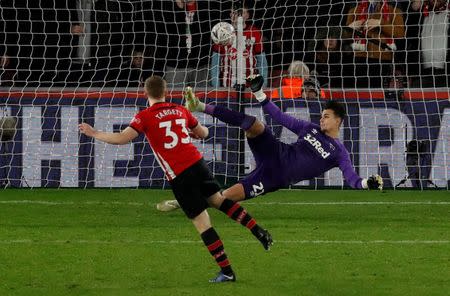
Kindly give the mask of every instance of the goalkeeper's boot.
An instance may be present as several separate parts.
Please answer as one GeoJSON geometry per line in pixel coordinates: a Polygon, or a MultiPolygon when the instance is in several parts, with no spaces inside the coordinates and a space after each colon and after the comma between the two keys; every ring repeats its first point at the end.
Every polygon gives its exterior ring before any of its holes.
{"type": "Polygon", "coordinates": [[[252,92],[255,93],[261,90],[263,90],[262,89],[264,82],[264,77],[259,74],[255,74],[257,75],[249,75],[246,80],[248,83],[250,87],[252,92]]]}
{"type": "Polygon", "coordinates": [[[260,228],[257,232],[257,238],[261,243],[263,246],[265,250],[270,250],[270,248],[273,244],[273,240],[271,235],[267,230],[260,228]]]}
{"type": "Polygon", "coordinates": [[[264,77],[258,74],[256,75],[250,75],[246,80],[251,89],[251,90],[258,102],[262,102],[266,100],[267,97],[262,88],[264,83],[264,77]]]}
{"type": "Polygon", "coordinates": [[[157,210],[164,212],[167,212],[175,210],[179,208],[180,208],[180,206],[177,200],[164,200],[156,205],[157,210]]]}
{"type": "Polygon", "coordinates": [[[204,103],[199,101],[199,100],[195,95],[191,87],[187,86],[184,92],[185,105],[186,109],[187,109],[192,112],[203,112],[205,109],[205,105],[204,103]]]}
{"type": "Polygon", "coordinates": [[[215,283],[230,282],[234,282],[236,281],[236,277],[234,273],[230,274],[232,275],[227,275],[220,271],[215,278],[214,278],[208,281],[211,283],[215,283]]]}

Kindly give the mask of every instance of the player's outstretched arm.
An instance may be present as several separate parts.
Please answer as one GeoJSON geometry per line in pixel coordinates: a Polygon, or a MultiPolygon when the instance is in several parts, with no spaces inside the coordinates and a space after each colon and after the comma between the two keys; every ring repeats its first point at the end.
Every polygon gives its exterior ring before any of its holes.
{"type": "Polygon", "coordinates": [[[91,137],[103,142],[110,144],[120,145],[127,144],[139,135],[137,131],[130,127],[128,127],[124,130],[118,133],[111,133],[99,131],[95,129],[87,123],[81,123],[79,126],[79,131],[89,137],[91,137]]]}
{"type": "Polygon", "coordinates": [[[354,169],[349,156],[348,152],[346,150],[341,152],[342,153],[340,159],[339,163],[339,167],[342,172],[344,177],[347,182],[352,188],[363,189],[376,189],[383,190],[383,181],[380,175],[374,175],[366,179],[361,178],[354,169]]]}
{"type": "Polygon", "coordinates": [[[285,113],[280,110],[274,103],[267,99],[267,97],[262,88],[264,83],[264,78],[260,75],[252,75],[247,78],[247,81],[250,85],[252,92],[255,96],[262,106],[264,111],[275,121],[281,125],[287,128],[296,134],[299,134],[308,122],[300,120],[285,113]]]}
{"type": "Polygon", "coordinates": [[[349,185],[353,188],[358,189],[362,189],[364,188],[363,179],[358,175],[354,169],[349,157],[348,153],[344,152],[340,152],[343,153],[339,162],[339,167],[348,185],[349,185]]]}

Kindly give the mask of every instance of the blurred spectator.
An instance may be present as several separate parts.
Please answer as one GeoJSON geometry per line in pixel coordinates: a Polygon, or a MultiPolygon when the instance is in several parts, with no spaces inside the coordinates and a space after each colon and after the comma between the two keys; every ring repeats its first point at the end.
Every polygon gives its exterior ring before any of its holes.
{"type": "Polygon", "coordinates": [[[411,5],[412,11],[418,11],[420,16],[419,21],[420,26],[418,31],[419,37],[417,46],[420,46],[420,62],[421,68],[420,75],[420,79],[413,82],[412,87],[447,87],[449,84],[448,75],[449,47],[449,12],[447,0],[431,0],[425,1],[417,0],[413,0],[411,5]]]}
{"type": "Polygon", "coordinates": [[[203,87],[207,85],[208,75],[208,66],[210,55],[210,40],[211,20],[220,19],[220,3],[215,1],[169,0],[154,1],[148,1],[144,9],[145,12],[146,30],[147,35],[146,44],[155,44],[154,54],[155,56],[155,63],[153,69],[156,73],[164,72],[164,77],[168,84],[169,88],[178,87],[182,87],[189,85],[199,87],[203,87]]]}
{"type": "Polygon", "coordinates": [[[3,14],[7,34],[6,51],[14,55],[9,55],[11,64],[17,69],[17,73],[14,77],[14,86],[53,86],[56,82],[66,86],[69,79],[79,80],[79,76],[83,73],[87,82],[91,82],[92,76],[96,80],[103,81],[108,68],[121,64],[122,50],[115,50],[122,47],[126,44],[131,44],[130,40],[122,38],[130,21],[126,22],[122,17],[123,6],[131,5],[128,3],[115,1],[99,0],[94,1],[88,0],[71,1],[67,0],[60,1],[48,0],[35,1],[15,0],[2,0],[1,4],[2,10],[8,12],[3,14]],[[93,48],[89,57],[88,66],[83,66],[73,67],[76,61],[74,46],[74,39],[88,34],[92,39],[88,45],[92,44],[93,48]],[[92,18],[79,20],[78,13],[82,3],[89,3],[92,18]],[[104,70],[96,72],[97,67],[104,70]],[[89,30],[85,29],[89,23],[89,30]],[[116,10],[117,5],[122,7],[116,10]],[[120,61],[114,63],[115,59],[120,61]],[[112,34],[119,31],[119,34],[112,34]]]}
{"type": "Polygon", "coordinates": [[[306,11],[304,12],[304,16],[299,16],[305,18],[304,24],[306,28],[304,38],[306,42],[304,49],[306,53],[309,41],[314,41],[315,36],[324,33],[318,32],[331,28],[338,27],[345,24],[344,14],[349,10],[349,8],[354,6],[357,0],[347,1],[349,0],[303,0],[305,1],[297,1],[305,6],[306,11]]]}
{"type": "Polygon", "coordinates": [[[60,79],[64,79],[63,73],[67,74],[70,62],[70,53],[71,49],[70,38],[71,27],[70,20],[71,19],[70,12],[75,10],[75,1],[58,1],[44,0],[40,1],[10,0],[3,0],[1,4],[5,23],[6,40],[5,45],[10,61],[10,67],[14,67],[17,71],[14,76],[14,84],[17,86],[48,86],[52,85],[60,79]]]}
{"type": "Polygon", "coordinates": [[[286,30],[283,28],[275,28],[269,31],[272,37],[269,42],[266,42],[268,51],[266,51],[268,63],[270,66],[268,85],[271,87],[278,87],[282,78],[282,74],[286,71],[284,67],[288,67],[290,61],[294,60],[293,56],[293,43],[289,40],[287,40],[285,34],[286,30]]]}
{"type": "Polygon", "coordinates": [[[25,85],[26,79],[32,76],[35,81],[40,75],[30,75],[36,73],[30,68],[38,69],[42,74],[43,68],[43,46],[36,43],[41,42],[45,39],[41,34],[44,32],[42,27],[35,41],[31,36],[38,26],[31,26],[32,22],[35,18],[36,11],[35,6],[37,4],[30,3],[28,10],[26,1],[3,0],[1,4],[2,8],[2,18],[4,17],[6,33],[6,38],[5,49],[7,53],[8,65],[14,64],[17,70],[14,80],[16,85],[25,85]],[[32,54],[35,60],[32,65],[32,54]],[[40,66],[35,66],[38,62],[40,66]]]}
{"type": "Polygon", "coordinates": [[[323,29],[318,30],[315,40],[309,42],[306,54],[304,59],[308,64],[310,69],[315,72],[316,77],[322,86],[327,86],[331,88],[335,88],[342,87],[344,74],[343,71],[343,66],[352,63],[350,56],[343,53],[341,37],[341,33],[339,29],[335,27],[323,29]]]}
{"type": "Polygon", "coordinates": [[[413,86],[413,84],[419,83],[420,63],[420,54],[419,49],[420,45],[419,38],[420,33],[421,11],[417,11],[421,7],[413,9],[414,1],[410,1],[405,9],[406,13],[405,20],[405,32],[406,36],[405,41],[405,49],[406,75],[408,80],[409,86],[413,86]]]}
{"type": "MultiPolygon", "coordinates": [[[[305,90],[305,82],[308,81],[308,87],[314,86],[316,91],[318,89],[320,90],[319,83],[316,78],[312,76],[309,69],[307,65],[301,61],[293,60],[290,65],[287,72],[287,76],[282,79],[282,83],[280,87],[273,89],[271,94],[271,98],[298,98],[302,97],[305,90]],[[314,85],[310,84],[314,81],[314,85]]],[[[318,92],[321,98],[325,96],[323,90],[318,92]]]]}
{"type": "Polygon", "coordinates": [[[133,13],[132,15],[133,6],[131,1],[95,0],[93,4],[91,16],[91,24],[90,56],[87,64],[83,70],[85,76],[81,79],[85,81],[92,77],[92,85],[101,87],[111,82],[114,78],[112,74],[119,69],[126,58],[126,53],[131,51],[133,44],[133,36],[132,29],[133,13]]]}
{"type": "Polygon", "coordinates": [[[14,67],[10,67],[13,65],[10,62],[10,57],[4,52],[0,57],[0,86],[12,86],[13,84],[13,78],[15,71],[14,67]]]}
{"type": "MultiPolygon", "coordinates": [[[[260,29],[250,23],[251,13],[250,9],[245,4],[241,11],[244,23],[243,33],[245,46],[244,53],[244,58],[246,65],[243,74],[244,78],[250,76],[248,75],[259,73],[265,78],[265,86],[267,83],[267,61],[262,42],[262,33],[260,29]]],[[[211,86],[216,87],[233,87],[238,83],[237,78],[237,45],[236,43],[238,38],[234,38],[233,44],[224,46],[215,44],[213,46],[210,74],[211,80],[211,86]]],[[[230,16],[231,18],[231,22],[236,30],[239,11],[233,9],[230,16]]]]}
{"type": "Polygon", "coordinates": [[[286,77],[282,78],[281,86],[278,88],[274,88],[271,95],[272,98],[297,98],[301,97],[302,93],[303,80],[309,78],[310,72],[308,66],[301,61],[296,60],[292,61],[288,69],[288,73],[286,77]]]}
{"type": "MultiPolygon", "coordinates": [[[[80,0],[71,1],[67,0],[59,3],[60,6],[54,11],[55,15],[55,22],[51,21],[48,26],[59,27],[58,33],[53,36],[53,43],[58,44],[56,58],[52,64],[56,63],[56,76],[54,82],[65,86],[70,80],[71,75],[73,75],[73,64],[78,62],[77,52],[79,49],[78,42],[81,37],[85,35],[85,30],[84,23],[79,18],[79,14],[80,0]]],[[[45,56],[48,59],[52,59],[52,57],[45,56]]]]}
{"type": "Polygon", "coordinates": [[[60,85],[67,86],[77,86],[82,73],[83,63],[89,60],[90,52],[89,42],[91,34],[90,35],[92,21],[91,20],[90,15],[92,11],[92,2],[84,0],[76,0],[70,1],[70,5],[65,12],[66,17],[59,22],[70,23],[70,32],[64,32],[64,38],[69,38],[68,45],[69,43],[70,52],[63,56],[61,60],[66,60],[70,65],[58,72],[59,76],[58,81],[60,85]],[[85,6],[89,3],[88,7],[85,6]],[[88,10],[87,14],[84,13],[88,10]]]}
{"type": "Polygon", "coordinates": [[[310,100],[324,98],[325,95],[323,90],[321,89],[320,82],[313,77],[310,77],[305,79],[303,83],[301,96],[305,99],[310,100]]]}
{"type": "Polygon", "coordinates": [[[4,6],[2,1],[0,8],[0,14],[2,17],[0,20],[0,86],[11,86],[13,82],[13,79],[15,67],[14,63],[12,61],[12,56],[15,54],[11,45],[13,41],[11,32],[13,29],[13,12],[11,7],[4,6]]]}
{"type": "Polygon", "coordinates": [[[300,15],[305,14],[305,6],[295,2],[275,1],[265,1],[258,1],[255,3],[253,16],[254,24],[264,32],[263,38],[265,51],[269,67],[268,86],[273,87],[278,87],[292,60],[303,60],[303,48],[304,38],[298,38],[298,36],[304,36],[304,28],[300,15]]]}
{"type": "Polygon", "coordinates": [[[138,0],[119,1],[111,0],[76,0],[76,9],[71,14],[71,44],[72,51],[70,55],[71,64],[69,76],[66,81],[66,86],[70,83],[74,85],[103,87],[117,85],[117,79],[122,65],[129,64],[130,54],[135,47],[143,47],[144,41],[144,29],[142,1],[138,0]]]}
{"type": "Polygon", "coordinates": [[[153,72],[149,68],[147,63],[148,59],[144,55],[144,50],[140,49],[136,49],[132,51],[132,52],[128,60],[123,63],[118,71],[110,71],[110,76],[107,80],[110,82],[106,86],[115,87],[138,87],[143,86],[145,79],[151,76],[153,72]]]}
{"type": "Polygon", "coordinates": [[[351,45],[354,51],[354,69],[353,73],[354,81],[349,87],[364,87],[379,88],[384,86],[383,78],[391,78],[393,73],[393,53],[397,48],[395,41],[399,38],[403,38],[405,34],[404,22],[401,11],[389,4],[387,0],[360,0],[357,5],[348,12],[346,24],[351,30],[354,30],[353,34],[348,34],[352,40],[351,45]]]}

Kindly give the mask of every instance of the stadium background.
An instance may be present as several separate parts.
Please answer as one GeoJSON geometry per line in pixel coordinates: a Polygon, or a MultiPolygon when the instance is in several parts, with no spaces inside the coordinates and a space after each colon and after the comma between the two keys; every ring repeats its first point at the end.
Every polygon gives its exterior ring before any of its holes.
{"type": "MultiPolygon", "coordinates": [[[[361,176],[381,173],[388,188],[394,186],[407,174],[405,145],[412,140],[422,140],[425,148],[420,154],[420,165],[409,165],[409,172],[419,172],[419,180],[407,181],[405,190],[364,191],[347,189],[338,170],[332,170],[323,177],[297,184],[301,189],[282,190],[245,202],[245,206],[273,235],[275,243],[270,252],[265,252],[256,240],[250,240],[248,233],[219,213],[209,211],[237,274],[238,282],[228,285],[211,285],[206,283],[217,270],[191,225],[181,211],[161,213],[154,207],[159,201],[173,198],[165,180],[142,136],[130,145],[120,147],[104,145],[79,135],[77,125],[84,120],[103,130],[117,131],[126,126],[138,109],[146,107],[146,100],[139,86],[139,77],[131,67],[132,49],[143,50],[145,54],[143,73],[163,74],[167,63],[184,64],[183,58],[167,55],[167,33],[178,38],[186,33],[184,24],[169,32],[164,24],[173,25],[173,1],[111,0],[52,1],[0,0],[0,118],[17,118],[17,128],[12,140],[0,142],[0,183],[5,189],[0,189],[0,295],[361,295],[447,295],[450,290],[450,204],[448,192],[450,175],[450,114],[449,91],[447,87],[421,87],[418,35],[425,10],[416,11],[411,8],[414,1],[389,1],[403,11],[407,38],[398,38],[396,60],[403,72],[389,77],[386,87],[374,89],[324,86],[325,97],[318,100],[287,98],[274,100],[284,111],[304,119],[317,121],[320,115],[320,104],[331,97],[345,103],[350,114],[341,136],[361,176]],[[443,190],[414,190],[430,186],[429,178],[443,190]],[[91,37],[89,51],[78,42],[91,37]],[[80,34],[80,27],[70,27],[85,22],[84,33],[80,34]]],[[[254,24],[261,27],[270,70],[268,93],[277,88],[292,59],[307,60],[324,32],[344,25],[347,12],[357,1],[331,0],[278,1],[259,0],[252,3],[254,24]]],[[[240,132],[201,114],[196,114],[210,129],[212,136],[203,142],[196,142],[217,177],[226,186],[253,168],[252,160],[240,132]]],[[[208,102],[222,104],[267,119],[248,91],[238,88],[195,87],[196,94],[208,102]]],[[[203,19],[206,28],[220,20],[228,21],[232,1],[198,1],[212,6],[203,19]]],[[[276,135],[286,141],[294,140],[293,135],[268,120],[276,135]]],[[[169,100],[181,103],[181,88],[174,88],[168,94],[169,100]]],[[[342,77],[355,78],[352,73],[342,72],[342,77]]]]}
{"type": "MultiPolygon", "coordinates": [[[[105,130],[118,130],[126,126],[134,113],[146,106],[146,100],[139,88],[141,76],[132,76],[129,62],[136,50],[143,52],[142,73],[163,75],[167,65],[186,65],[190,63],[181,53],[172,57],[173,37],[181,39],[180,47],[184,47],[185,25],[176,10],[175,1],[105,1],[96,1],[40,2],[2,1],[2,50],[8,61],[1,74],[0,106],[3,116],[18,117],[17,132],[12,142],[2,143],[0,162],[0,179],[5,186],[22,187],[168,187],[148,145],[142,137],[125,147],[112,147],[89,140],[77,133],[76,125],[83,120],[105,130]],[[83,34],[70,33],[73,25],[83,25],[83,34]]],[[[410,1],[393,1],[392,5],[402,10],[407,38],[396,38],[395,66],[403,71],[385,79],[388,83],[395,79],[409,82],[375,89],[354,89],[343,84],[324,86],[326,97],[311,102],[297,97],[276,100],[283,110],[306,120],[319,121],[320,103],[327,99],[338,99],[346,104],[349,112],[341,137],[350,153],[357,170],[362,176],[378,173],[385,179],[386,187],[393,187],[409,173],[418,172],[405,186],[420,188],[431,186],[427,180],[431,180],[439,187],[449,189],[449,157],[450,121],[448,88],[413,88],[421,79],[417,56],[421,51],[412,47],[417,42],[418,12],[412,10],[410,1]],[[420,153],[420,164],[407,166],[405,148],[410,140],[422,141],[425,148],[420,153]]],[[[290,63],[294,60],[306,60],[325,33],[341,27],[342,43],[350,41],[344,33],[346,14],[356,1],[256,1],[248,3],[253,15],[250,22],[263,30],[265,51],[270,68],[267,92],[277,88],[290,63]]],[[[210,128],[212,137],[196,144],[204,154],[214,172],[226,187],[253,168],[251,156],[240,131],[198,114],[210,128]]],[[[240,7],[241,1],[198,1],[200,30],[192,32],[192,51],[198,63],[209,58],[210,51],[209,28],[219,21],[229,21],[231,6],[240,7]]],[[[212,103],[216,103],[264,117],[245,89],[206,86],[195,88],[199,96],[212,103]]],[[[346,188],[339,171],[335,168],[325,176],[296,185],[313,187],[334,186],[346,188]]],[[[269,122],[277,136],[288,142],[295,140],[290,133],[269,122]]],[[[181,88],[171,88],[168,98],[181,104],[181,88]]],[[[345,72],[341,73],[351,80],[357,78],[345,72]]],[[[204,85],[206,81],[195,81],[204,85]]]]}

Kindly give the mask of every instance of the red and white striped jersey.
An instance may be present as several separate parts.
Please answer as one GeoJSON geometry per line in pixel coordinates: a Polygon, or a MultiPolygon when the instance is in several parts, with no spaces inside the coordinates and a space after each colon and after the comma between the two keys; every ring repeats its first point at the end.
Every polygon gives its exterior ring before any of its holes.
{"type": "Polygon", "coordinates": [[[157,160],[169,181],[173,180],[178,175],[201,159],[202,155],[193,144],[188,131],[198,125],[198,121],[192,114],[192,113],[180,105],[166,102],[157,103],[135,115],[129,125],[138,132],[145,134],[157,160]]]}
{"type": "MultiPolygon", "coordinates": [[[[233,44],[227,46],[215,44],[213,46],[213,51],[220,53],[220,86],[225,87],[235,86],[237,79],[236,67],[237,63],[237,38],[234,38],[233,44]]],[[[262,32],[256,27],[248,24],[243,31],[245,46],[244,53],[243,53],[246,65],[244,77],[248,77],[251,74],[256,74],[255,70],[256,68],[256,56],[264,51],[262,43],[262,32]]]]}

